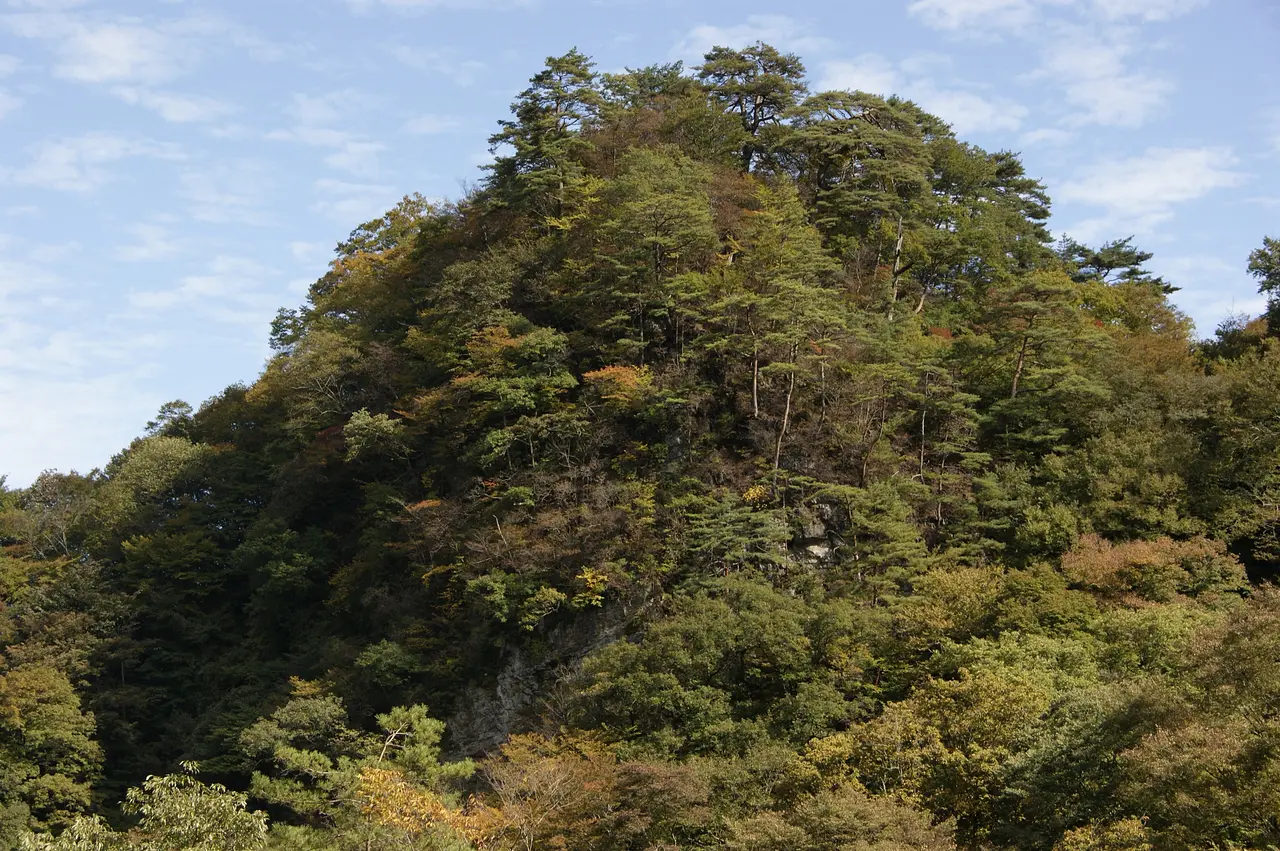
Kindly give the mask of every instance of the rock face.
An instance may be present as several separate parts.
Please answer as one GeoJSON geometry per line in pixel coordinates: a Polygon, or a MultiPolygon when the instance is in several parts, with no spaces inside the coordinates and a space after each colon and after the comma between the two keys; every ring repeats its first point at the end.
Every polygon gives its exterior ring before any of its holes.
{"type": "Polygon", "coordinates": [[[549,687],[568,670],[576,668],[587,655],[621,637],[628,622],[637,609],[634,605],[615,604],[600,611],[584,614],[556,626],[539,636],[536,650],[530,649],[528,641],[524,646],[512,644],[503,649],[496,676],[488,684],[471,686],[462,694],[446,723],[448,734],[446,758],[453,759],[476,756],[490,751],[536,716],[541,708],[537,696],[547,694],[549,687]]]}
{"type": "MultiPolygon", "coordinates": [[[[507,736],[535,719],[541,709],[537,696],[547,694],[549,687],[567,671],[576,668],[587,655],[621,637],[632,619],[643,606],[643,600],[627,605],[612,604],[601,611],[578,615],[540,634],[536,643],[508,644],[502,651],[496,675],[488,684],[470,686],[461,696],[447,720],[449,759],[480,755],[498,746],[507,736]]],[[[842,524],[840,511],[830,504],[818,503],[799,507],[795,512],[796,534],[786,548],[790,560],[823,566],[835,564],[838,548],[843,542],[839,530],[842,524]]]]}
{"type": "Polygon", "coordinates": [[[824,503],[816,503],[804,506],[796,510],[796,517],[798,524],[797,532],[790,545],[790,554],[792,558],[826,565],[833,564],[836,559],[836,548],[843,542],[839,533],[839,514],[834,506],[824,503]]]}

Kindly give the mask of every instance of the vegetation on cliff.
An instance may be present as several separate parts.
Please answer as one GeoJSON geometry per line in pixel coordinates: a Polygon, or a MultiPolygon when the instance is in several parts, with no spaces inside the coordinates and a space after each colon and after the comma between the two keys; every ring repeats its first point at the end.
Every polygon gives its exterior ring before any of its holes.
{"type": "MultiPolygon", "coordinates": [[[[194,408],[176,401],[101,471],[44,475],[29,488],[0,491],[0,841],[35,849],[735,849],[739,851],[1266,848],[1280,843],[1280,597],[1268,584],[1280,561],[1280,344],[1267,318],[1234,320],[1202,343],[1130,239],[1092,247],[1048,234],[1049,198],[1014,153],[979,150],[908,100],[807,89],[801,60],[762,45],[713,51],[689,74],[677,64],[602,75],[577,51],[547,61],[493,137],[495,159],[480,187],[453,203],[413,197],[351,233],[302,307],[278,314],[265,372],[194,408]]],[[[1280,293],[1280,248],[1269,238],[1248,262],[1264,293],[1280,293]]]]}

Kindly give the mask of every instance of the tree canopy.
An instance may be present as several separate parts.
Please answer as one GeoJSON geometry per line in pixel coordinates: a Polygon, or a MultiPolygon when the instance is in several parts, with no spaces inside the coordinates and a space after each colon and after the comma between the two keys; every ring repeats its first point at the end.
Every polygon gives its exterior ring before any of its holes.
{"type": "Polygon", "coordinates": [[[1015,153],[982,151],[908,99],[809,88],[800,58],[758,44],[713,50],[689,73],[678,63],[603,74],[578,50],[547,60],[490,139],[495,158],[478,187],[449,202],[414,196],[352,231],[302,305],[277,315],[263,373],[202,403],[167,402],[137,440],[97,471],[44,474],[29,487],[0,492],[0,845],[33,849],[458,849],[1024,850],[1274,848],[1280,841],[1280,507],[1280,243],[1269,237],[1245,262],[1271,306],[1201,342],[1132,237],[1093,246],[1049,238],[1050,197],[1015,153]]]}

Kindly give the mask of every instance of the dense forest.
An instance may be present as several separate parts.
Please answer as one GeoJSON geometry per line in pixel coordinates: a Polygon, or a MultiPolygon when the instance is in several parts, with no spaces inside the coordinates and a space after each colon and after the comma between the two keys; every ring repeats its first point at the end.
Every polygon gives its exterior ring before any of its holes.
{"type": "Polygon", "coordinates": [[[1130,238],[1092,247],[1049,234],[1050,199],[1014,153],[982,151],[909,101],[857,92],[810,92],[799,58],[763,45],[713,51],[691,72],[674,63],[603,75],[577,50],[546,62],[491,139],[495,158],[479,184],[449,204],[414,196],[350,233],[302,307],[277,314],[265,371],[199,406],[170,402],[127,449],[90,474],[46,472],[30,487],[0,491],[0,846],[51,851],[122,849],[492,849],[784,851],[1262,849],[1280,845],[1280,593],[1269,582],[1280,570],[1280,241],[1267,238],[1245,263],[1273,302],[1267,316],[1233,319],[1202,341],[1130,238]]]}

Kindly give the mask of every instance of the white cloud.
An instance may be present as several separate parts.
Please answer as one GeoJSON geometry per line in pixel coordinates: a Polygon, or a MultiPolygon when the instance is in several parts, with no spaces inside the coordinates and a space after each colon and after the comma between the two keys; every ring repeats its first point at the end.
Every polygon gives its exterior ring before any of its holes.
{"type": "Polygon", "coordinates": [[[1140,126],[1156,114],[1175,88],[1166,77],[1147,69],[1129,67],[1128,58],[1150,47],[1150,38],[1139,42],[1132,23],[1166,21],[1204,5],[1207,0],[915,0],[907,7],[910,14],[929,27],[966,36],[986,37],[1014,34],[1042,53],[1041,66],[1029,77],[1046,81],[1060,91],[1069,105],[1078,109],[1064,123],[1083,125],[1140,126]]]}
{"type": "Polygon", "coordinates": [[[289,129],[279,129],[268,132],[265,137],[267,140],[295,142],[311,146],[322,147],[339,147],[355,138],[345,131],[324,127],[318,127],[299,126],[289,129]]]}
{"type": "Polygon", "coordinates": [[[1097,13],[1108,19],[1138,18],[1147,21],[1166,21],[1186,14],[1207,5],[1208,0],[1094,0],[1093,6],[1097,13]]]}
{"type": "MultiPolygon", "coordinates": [[[[191,70],[207,52],[225,45],[241,47],[257,58],[265,57],[261,41],[234,25],[214,19],[191,17],[148,24],[134,17],[107,21],[68,11],[68,4],[40,2],[23,4],[40,7],[45,11],[16,14],[0,19],[0,24],[18,36],[50,42],[55,56],[54,76],[83,83],[109,86],[112,93],[127,103],[154,111],[167,121],[182,123],[215,121],[234,111],[230,105],[211,97],[177,93],[156,88],[191,70]]],[[[4,72],[7,57],[0,57],[0,77],[4,72]]]]}
{"type": "Polygon", "coordinates": [[[1142,155],[1123,160],[1109,159],[1088,167],[1062,185],[1054,195],[1060,200],[1103,208],[1102,216],[1080,222],[1069,231],[1089,241],[1101,237],[1149,232],[1157,225],[1171,218],[1177,205],[1196,200],[1216,190],[1240,185],[1246,177],[1235,169],[1238,160],[1228,148],[1201,147],[1197,148],[1150,148],[1142,155]]]}
{"type": "Polygon", "coordinates": [[[941,30],[956,31],[977,25],[987,29],[1009,29],[1024,26],[1033,20],[1036,4],[1030,0],[914,0],[908,7],[908,13],[928,26],[941,30]]]}
{"type": "Polygon", "coordinates": [[[461,86],[473,85],[486,68],[486,64],[473,58],[466,58],[451,50],[437,50],[399,45],[391,49],[391,55],[405,66],[417,71],[442,76],[461,86]]]}
{"type": "Polygon", "coordinates": [[[1057,128],[1040,128],[1021,134],[1020,143],[1026,145],[1037,145],[1056,146],[1066,144],[1075,138],[1075,133],[1057,128]]]}
{"type": "Polygon", "coordinates": [[[385,8],[403,12],[422,11],[438,8],[461,9],[484,9],[520,7],[533,5],[532,0],[347,0],[347,4],[353,11],[366,12],[376,8],[385,8]]]}
{"type": "Polygon", "coordinates": [[[115,94],[127,103],[142,106],[157,113],[165,120],[176,123],[194,123],[215,121],[228,115],[234,111],[233,107],[226,103],[210,97],[198,95],[187,95],[130,87],[118,87],[113,90],[115,94]]]}
{"type": "Polygon", "coordinates": [[[406,133],[417,135],[434,135],[447,133],[457,130],[461,125],[460,119],[447,115],[429,114],[415,117],[406,122],[403,129],[406,133]]]}
{"type": "Polygon", "coordinates": [[[179,243],[172,238],[169,229],[161,225],[149,224],[136,224],[126,229],[135,239],[135,243],[119,246],[115,252],[115,257],[121,261],[134,262],[153,261],[167,259],[176,255],[179,250],[179,243]]]}
{"type": "Polygon", "coordinates": [[[823,74],[817,87],[824,90],[838,90],[861,91],[886,96],[897,94],[901,83],[896,69],[886,58],[875,54],[865,54],[855,59],[829,62],[823,66],[823,74]]]}
{"type": "Polygon", "coordinates": [[[1027,108],[1007,98],[993,98],[969,89],[939,87],[930,77],[918,76],[918,72],[935,67],[937,63],[911,60],[896,67],[883,57],[876,54],[865,54],[854,59],[829,62],[824,64],[819,89],[859,90],[884,96],[895,94],[909,98],[952,125],[960,136],[976,132],[1017,131],[1028,113],[1027,108]]]}
{"type": "Polygon", "coordinates": [[[1027,108],[1007,98],[988,98],[971,91],[938,89],[928,82],[921,82],[907,86],[907,94],[927,111],[939,116],[951,124],[957,134],[963,136],[979,132],[1014,131],[1019,129],[1028,112],[1027,108]]]}
{"type": "Polygon", "coordinates": [[[1247,273],[1244,264],[1209,255],[1157,256],[1148,264],[1151,268],[1181,290],[1172,296],[1177,305],[1194,318],[1201,335],[1205,336],[1226,317],[1239,314],[1257,315],[1265,309],[1266,298],[1257,292],[1256,283],[1247,273]]]}
{"type": "Polygon", "coordinates": [[[168,32],[134,22],[106,23],[89,23],[69,15],[36,13],[10,16],[9,27],[18,35],[29,38],[55,39],[58,61],[53,72],[60,77],[88,83],[157,83],[171,79],[190,63],[192,56],[188,48],[168,32]]]}
{"type": "Polygon", "coordinates": [[[908,6],[908,13],[929,27],[950,32],[972,31],[966,34],[987,35],[997,31],[1021,31],[1030,33],[1033,25],[1043,21],[1046,11],[1057,9],[1064,13],[1075,13],[1082,20],[1115,21],[1134,19],[1150,22],[1171,20],[1206,5],[1209,0],[914,0],[908,6]]]}
{"type": "Polygon", "coordinates": [[[339,123],[353,111],[368,103],[370,97],[352,89],[344,89],[318,95],[296,94],[286,111],[297,123],[291,128],[271,131],[266,137],[271,140],[296,142],[310,146],[334,149],[323,157],[323,162],[330,167],[364,179],[377,178],[379,171],[378,155],[386,149],[386,145],[328,125],[339,123]]]}
{"type": "Polygon", "coordinates": [[[380,215],[393,206],[404,193],[386,185],[350,182],[326,178],[318,180],[314,184],[317,199],[313,205],[314,210],[345,223],[366,221],[380,215]]]}
{"type": "Polygon", "coordinates": [[[0,86],[0,119],[4,118],[7,114],[18,108],[22,104],[22,100],[5,89],[0,86]]]}
{"type": "Polygon", "coordinates": [[[1148,72],[1128,70],[1123,59],[1134,49],[1119,36],[1101,37],[1095,33],[1078,30],[1068,30],[1045,50],[1042,66],[1036,75],[1062,88],[1069,103],[1082,109],[1076,120],[1083,123],[1124,126],[1139,126],[1155,114],[1173,91],[1172,83],[1148,72]]]}
{"type": "Polygon", "coordinates": [[[209,272],[181,277],[176,286],[169,289],[131,292],[128,296],[129,304],[140,311],[152,313],[199,304],[202,314],[218,321],[249,324],[262,324],[268,320],[276,308],[277,299],[271,282],[276,276],[275,271],[249,260],[224,255],[217,257],[209,264],[209,272]]]}
{"type": "Polygon", "coordinates": [[[699,60],[713,47],[741,48],[759,41],[770,44],[781,50],[805,54],[821,52],[831,45],[831,39],[813,34],[810,28],[785,15],[749,15],[744,23],[726,27],[705,24],[695,27],[686,34],[671,52],[673,58],[699,60]]]}
{"type": "Polygon", "coordinates": [[[112,176],[106,165],[131,157],[145,157],[175,160],[184,158],[179,148],[171,144],[129,138],[107,133],[97,132],[78,137],[59,140],[35,149],[31,164],[13,174],[16,183],[66,191],[88,191],[108,182],[112,176]]]}
{"type": "Polygon", "coordinates": [[[0,54],[0,77],[8,76],[14,73],[21,64],[20,60],[13,56],[5,54],[0,54]]]}
{"type": "Polygon", "coordinates": [[[112,334],[110,326],[91,321],[77,327],[77,302],[61,297],[68,283],[48,270],[50,265],[37,259],[58,252],[58,246],[33,246],[18,256],[22,241],[0,238],[0,474],[10,473],[10,486],[25,486],[52,463],[85,471],[106,461],[111,451],[136,434],[142,421],[133,406],[152,411],[160,403],[141,391],[135,378],[144,370],[157,338],[146,333],[112,334]],[[43,320],[53,310],[58,316],[56,331],[43,320]]]}
{"type": "Polygon", "coordinates": [[[309,264],[322,260],[326,260],[332,252],[332,246],[326,243],[322,243],[303,241],[294,241],[289,244],[289,250],[294,259],[300,263],[309,264]]]}
{"type": "Polygon", "coordinates": [[[386,149],[386,144],[364,141],[346,141],[337,150],[323,158],[326,165],[349,173],[358,177],[376,178],[379,171],[378,154],[386,149]]]}
{"type": "MultiPolygon", "coordinates": [[[[139,370],[126,364],[116,365],[104,373],[90,374],[85,370],[57,370],[47,361],[37,370],[18,372],[0,369],[0,473],[9,475],[9,487],[28,486],[42,471],[55,464],[63,469],[87,472],[108,462],[111,453],[139,434],[148,414],[157,410],[163,399],[140,386],[139,370]]],[[[30,365],[49,355],[49,348],[34,348],[10,349],[19,361],[30,365]]],[[[61,340],[58,348],[88,353],[92,337],[78,336],[61,340]]],[[[0,361],[9,345],[0,343],[0,361]]],[[[8,334],[10,329],[0,325],[0,333],[8,334]]]]}
{"type": "Polygon", "coordinates": [[[304,126],[323,126],[339,121],[351,110],[359,106],[365,98],[357,90],[347,88],[317,95],[295,94],[290,105],[284,111],[298,124],[304,126]]]}
{"type": "Polygon", "coordinates": [[[211,166],[189,170],[180,177],[179,194],[191,203],[191,214],[196,220],[215,223],[239,223],[262,224],[268,221],[264,208],[266,191],[272,180],[259,164],[245,160],[229,160],[211,166]]]}
{"type": "Polygon", "coordinates": [[[69,9],[86,5],[93,0],[7,0],[10,7],[38,9],[44,11],[55,11],[69,9]]]}

